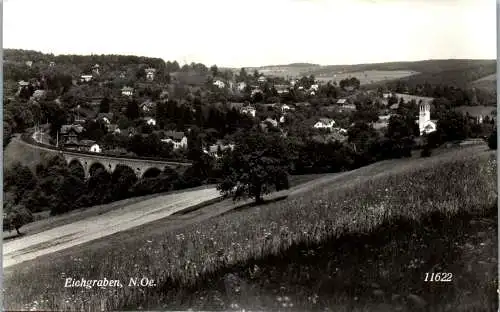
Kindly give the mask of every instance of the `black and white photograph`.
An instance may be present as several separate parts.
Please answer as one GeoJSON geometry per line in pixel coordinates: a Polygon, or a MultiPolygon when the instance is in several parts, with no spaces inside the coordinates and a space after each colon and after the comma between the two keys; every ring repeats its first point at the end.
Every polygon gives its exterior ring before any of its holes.
{"type": "Polygon", "coordinates": [[[499,311],[497,136],[497,13],[500,3],[490,0],[206,0],[3,0],[1,21],[3,149],[3,209],[1,311],[377,311],[418,311],[441,312],[499,311]]]}

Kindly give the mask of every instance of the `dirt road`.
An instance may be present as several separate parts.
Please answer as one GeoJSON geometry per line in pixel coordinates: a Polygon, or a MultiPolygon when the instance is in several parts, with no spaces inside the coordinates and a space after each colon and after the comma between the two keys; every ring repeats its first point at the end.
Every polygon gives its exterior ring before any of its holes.
{"type": "Polygon", "coordinates": [[[5,242],[3,246],[3,264],[4,268],[50,253],[61,250],[138,226],[166,217],[174,213],[194,205],[219,197],[219,192],[214,188],[203,189],[156,197],[136,203],[125,205],[121,208],[106,212],[100,215],[80,220],[70,224],[60,226],[32,235],[5,242]]]}

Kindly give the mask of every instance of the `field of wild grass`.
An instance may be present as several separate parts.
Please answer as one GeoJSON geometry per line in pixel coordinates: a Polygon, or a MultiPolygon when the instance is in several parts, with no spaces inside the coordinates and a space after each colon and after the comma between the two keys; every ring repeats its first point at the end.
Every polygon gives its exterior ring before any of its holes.
{"type": "MultiPolygon", "coordinates": [[[[207,309],[256,308],[256,301],[233,302],[242,290],[229,280],[237,280],[231,272],[236,272],[249,279],[258,280],[253,284],[277,290],[280,294],[268,293],[274,301],[258,301],[261,309],[283,308],[305,310],[316,309],[319,301],[324,307],[338,306],[340,310],[346,310],[357,300],[375,296],[386,299],[396,294],[382,290],[375,292],[381,285],[368,285],[364,293],[354,285],[365,282],[347,277],[383,277],[386,284],[396,288],[414,281],[415,277],[405,280],[405,266],[393,265],[402,262],[411,263],[412,270],[422,265],[423,259],[407,259],[406,252],[415,257],[425,251],[429,261],[441,266],[427,269],[444,270],[463,261],[455,257],[431,258],[432,252],[438,247],[438,255],[447,255],[447,248],[440,240],[444,230],[448,234],[446,244],[453,244],[450,240],[461,232],[449,234],[446,230],[461,223],[452,218],[459,215],[480,215],[495,206],[497,198],[496,159],[493,152],[472,153],[470,148],[426,159],[412,159],[390,170],[369,177],[355,178],[341,184],[323,186],[304,196],[228,214],[161,235],[134,241],[115,242],[107,248],[78,250],[47,261],[39,259],[10,268],[4,272],[4,306],[8,309],[39,309],[74,311],[90,311],[126,308],[135,309],[151,309],[161,307],[171,309],[203,308],[207,309]],[[331,247],[350,235],[366,235],[364,243],[350,245],[348,241],[338,256],[345,253],[347,258],[341,259],[346,273],[333,284],[321,283],[346,290],[325,301],[311,277],[338,271],[332,264],[321,262],[325,255],[334,256],[336,248],[331,247]],[[143,276],[155,279],[157,286],[149,288],[134,287],[84,289],[63,287],[65,277],[92,279],[119,279],[126,285],[130,278],[143,276]],[[415,224],[426,218],[436,212],[447,226],[433,230],[431,225],[429,236],[422,235],[423,226],[413,226],[413,236],[405,232],[409,227],[393,232],[399,235],[380,244],[392,231],[377,235],[381,227],[397,226],[396,221],[401,220],[415,224]],[[308,289],[308,294],[295,292],[295,306],[289,305],[290,297],[283,288],[294,282],[307,282],[300,289],[308,289]],[[276,276],[285,276],[288,283],[276,284],[276,276]],[[367,241],[374,237],[381,237],[370,249],[367,241]],[[321,269],[320,273],[308,272],[301,267],[321,269]],[[223,284],[211,286],[208,281],[220,281],[222,276],[223,284]],[[359,267],[373,270],[356,275],[359,267]],[[363,246],[372,252],[355,254],[363,246]],[[283,262],[291,253],[295,254],[290,263],[283,262]],[[327,251],[321,258],[314,258],[322,249],[327,251]],[[384,269],[373,264],[385,260],[384,269]],[[219,291],[206,298],[207,290],[219,291]],[[286,267],[274,268],[282,262],[286,267]],[[391,267],[398,269],[391,275],[391,267]],[[297,265],[301,261],[309,265],[297,265]]],[[[417,305],[423,300],[414,289],[407,297],[417,305]]],[[[364,302],[361,311],[370,305],[364,302]]]]}

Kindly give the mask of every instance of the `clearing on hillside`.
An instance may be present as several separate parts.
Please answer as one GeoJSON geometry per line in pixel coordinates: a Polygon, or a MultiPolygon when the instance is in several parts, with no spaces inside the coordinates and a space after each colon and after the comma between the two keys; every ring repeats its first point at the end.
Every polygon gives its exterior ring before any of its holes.
{"type": "Polygon", "coordinates": [[[316,77],[318,80],[327,82],[328,81],[335,81],[338,83],[344,79],[353,78],[357,78],[360,82],[361,85],[370,84],[379,82],[384,81],[388,81],[398,79],[415,75],[420,73],[413,71],[406,71],[402,70],[390,71],[368,70],[370,71],[354,72],[346,72],[326,73],[316,77]]]}

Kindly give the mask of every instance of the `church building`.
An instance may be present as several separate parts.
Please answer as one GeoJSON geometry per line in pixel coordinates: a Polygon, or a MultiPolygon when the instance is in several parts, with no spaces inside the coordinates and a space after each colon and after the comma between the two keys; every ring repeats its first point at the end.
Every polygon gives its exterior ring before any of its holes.
{"type": "Polygon", "coordinates": [[[420,103],[419,106],[419,117],[418,121],[420,133],[420,135],[427,134],[436,131],[436,125],[435,121],[432,121],[430,117],[430,104],[428,103],[420,103]]]}

